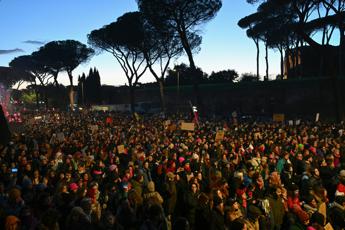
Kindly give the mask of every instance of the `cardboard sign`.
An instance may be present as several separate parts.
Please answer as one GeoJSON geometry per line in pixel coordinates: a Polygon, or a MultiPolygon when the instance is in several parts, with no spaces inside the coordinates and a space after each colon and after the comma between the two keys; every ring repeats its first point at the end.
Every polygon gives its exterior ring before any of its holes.
{"type": "Polygon", "coordinates": [[[285,115],[283,114],[273,114],[273,121],[278,122],[283,122],[285,119],[285,115]]]}
{"type": "Polygon", "coordinates": [[[320,113],[317,113],[316,115],[315,122],[318,122],[319,121],[320,113]]]}
{"type": "Polygon", "coordinates": [[[125,153],[125,150],[124,145],[119,145],[118,147],[117,145],[117,150],[119,154],[121,154],[125,153]]]}
{"type": "Polygon", "coordinates": [[[171,124],[171,120],[165,120],[163,123],[164,126],[169,126],[171,124]]]}
{"type": "Polygon", "coordinates": [[[172,132],[176,130],[177,128],[178,127],[174,124],[171,124],[168,128],[169,131],[172,132]]]}
{"type": "Polygon", "coordinates": [[[288,123],[290,126],[293,126],[293,120],[289,120],[288,123]]]}
{"type": "Polygon", "coordinates": [[[134,116],[137,122],[138,121],[140,120],[140,118],[139,114],[135,112],[134,115],[134,116]]]}
{"type": "Polygon", "coordinates": [[[189,123],[183,122],[181,125],[181,130],[194,131],[195,127],[194,123],[189,123]]]}
{"type": "Polygon", "coordinates": [[[296,120],[295,123],[296,125],[300,125],[301,121],[302,120],[296,120]]]}
{"type": "Polygon", "coordinates": [[[218,130],[216,134],[215,141],[222,141],[224,138],[225,132],[222,130],[218,130]]]}
{"type": "Polygon", "coordinates": [[[90,128],[92,132],[96,132],[98,129],[98,125],[91,125],[90,128]]]}

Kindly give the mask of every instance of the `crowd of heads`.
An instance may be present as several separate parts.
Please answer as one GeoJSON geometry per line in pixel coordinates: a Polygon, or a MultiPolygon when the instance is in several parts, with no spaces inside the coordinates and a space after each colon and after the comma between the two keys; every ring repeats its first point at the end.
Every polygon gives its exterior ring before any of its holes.
{"type": "Polygon", "coordinates": [[[67,113],[54,111],[41,114],[23,114],[23,124],[14,131],[10,144],[0,146],[0,223],[7,229],[223,229],[323,229],[331,227],[338,229],[345,229],[345,145],[344,124],[304,123],[297,125],[278,123],[232,122],[228,120],[200,120],[193,131],[180,130],[179,125],[182,121],[190,121],[190,117],[181,115],[163,116],[133,116],[104,112],[67,113]],[[216,133],[224,130],[224,137],[216,140],[216,133]]]}

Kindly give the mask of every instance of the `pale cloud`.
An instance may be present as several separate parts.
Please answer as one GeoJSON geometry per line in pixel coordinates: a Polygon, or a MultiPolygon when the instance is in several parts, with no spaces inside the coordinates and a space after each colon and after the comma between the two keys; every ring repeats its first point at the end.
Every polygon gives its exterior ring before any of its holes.
{"type": "Polygon", "coordinates": [[[0,55],[9,54],[19,52],[24,52],[24,50],[23,49],[15,48],[17,49],[2,50],[0,50],[0,55]]]}

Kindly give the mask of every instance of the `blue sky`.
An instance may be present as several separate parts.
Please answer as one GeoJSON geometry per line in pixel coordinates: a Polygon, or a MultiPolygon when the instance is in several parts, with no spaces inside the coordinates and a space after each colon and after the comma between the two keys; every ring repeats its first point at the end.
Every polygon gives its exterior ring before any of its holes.
{"type": "MultiPolygon", "coordinates": [[[[40,44],[26,43],[24,41],[33,41],[46,42],[57,40],[74,39],[86,44],[88,33],[114,21],[124,13],[137,10],[137,6],[135,0],[48,0],[0,0],[0,66],[7,66],[12,59],[17,56],[30,54],[41,46],[40,44]],[[20,49],[15,52],[5,52],[15,49],[20,49]]],[[[245,31],[238,27],[237,23],[239,19],[255,11],[255,6],[251,6],[244,0],[223,0],[223,6],[214,19],[200,28],[203,41],[200,52],[195,55],[195,64],[205,72],[209,74],[213,71],[228,69],[234,69],[239,73],[256,72],[256,50],[253,41],[247,37],[245,31]]],[[[113,56],[104,52],[94,57],[87,63],[83,64],[72,73],[75,77],[74,83],[76,84],[77,76],[83,72],[87,73],[90,67],[96,67],[101,75],[101,84],[118,85],[125,84],[127,79],[113,56]]],[[[272,77],[279,73],[279,52],[270,51],[269,55],[270,65],[270,73],[272,77]]],[[[260,71],[263,76],[265,72],[264,53],[264,48],[262,45],[260,71]]],[[[60,73],[58,81],[68,85],[68,78],[66,74],[60,73]]],[[[148,72],[142,79],[142,82],[155,81],[148,72]]],[[[172,62],[172,66],[181,62],[188,63],[186,56],[172,62]]]]}

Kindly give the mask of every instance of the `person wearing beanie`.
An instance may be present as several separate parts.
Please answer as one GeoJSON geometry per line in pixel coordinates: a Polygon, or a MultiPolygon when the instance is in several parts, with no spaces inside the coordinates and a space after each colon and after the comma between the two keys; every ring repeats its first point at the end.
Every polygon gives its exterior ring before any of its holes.
{"type": "Polygon", "coordinates": [[[149,203],[151,202],[160,204],[161,206],[163,203],[163,199],[161,195],[156,191],[155,190],[155,183],[152,181],[150,181],[147,186],[147,192],[143,194],[143,196],[144,202],[149,203]]]}

